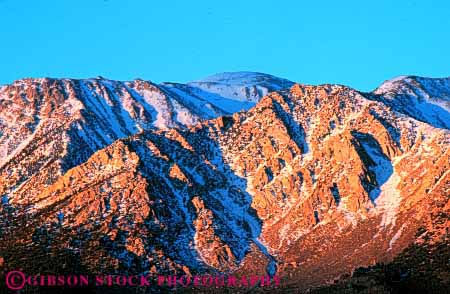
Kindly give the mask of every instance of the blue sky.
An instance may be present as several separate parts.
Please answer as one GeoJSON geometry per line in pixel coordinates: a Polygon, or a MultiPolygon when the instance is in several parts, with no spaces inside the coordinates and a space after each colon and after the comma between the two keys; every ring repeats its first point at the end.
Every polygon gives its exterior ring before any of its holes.
{"type": "Polygon", "coordinates": [[[16,79],[27,77],[65,77],[82,78],[100,76],[121,80],[141,78],[157,82],[170,81],[184,82],[201,78],[217,72],[232,71],[260,71],[309,84],[336,83],[349,85],[361,90],[371,90],[385,80],[399,75],[408,74],[436,77],[450,76],[450,1],[395,1],[391,0],[363,1],[300,1],[266,0],[250,1],[238,0],[218,1],[82,0],[46,0],[40,1],[0,0],[0,84],[9,83],[16,79]]]}

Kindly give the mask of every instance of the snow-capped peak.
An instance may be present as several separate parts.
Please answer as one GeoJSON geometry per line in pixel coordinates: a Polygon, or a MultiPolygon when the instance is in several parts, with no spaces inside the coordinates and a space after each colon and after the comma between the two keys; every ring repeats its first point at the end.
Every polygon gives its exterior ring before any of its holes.
{"type": "Polygon", "coordinates": [[[189,82],[187,85],[199,91],[209,93],[212,95],[236,101],[240,101],[250,103],[247,105],[242,105],[240,109],[236,108],[231,108],[225,110],[227,111],[237,111],[241,109],[245,110],[252,106],[270,92],[288,88],[292,86],[294,83],[288,80],[276,77],[268,74],[253,72],[225,72],[217,74],[195,81],[189,82]]]}
{"type": "Polygon", "coordinates": [[[247,86],[260,85],[272,84],[274,86],[288,87],[294,84],[291,81],[271,75],[263,73],[255,72],[239,71],[241,72],[228,72],[218,73],[199,80],[193,81],[188,84],[207,83],[215,83],[231,85],[243,85],[247,86]]]}
{"type": "Polygon", "coordinates": [[[414,76],[405,76],[403,75],[386,81],[377,88],[374,92],[376,94],[385,94],[390,92],[394,92],[398,93],[400,89],[400,92],[405,92],[409,88],[413,87],[420,88],[426,92],[430,96],[439,97],[443,97],[448,100],[450,96],[450,77],[444,78],[429,78],[414,76]]]}
{"type": "Polygon", "coordinates": [[[450,129],[450,77],[444,78],[428,78],[413,76],[402,76],[386,81],[372,93],[378,95],[397,111],[411,116],[417,119],[428,123],[436,127],[450,129]]]}

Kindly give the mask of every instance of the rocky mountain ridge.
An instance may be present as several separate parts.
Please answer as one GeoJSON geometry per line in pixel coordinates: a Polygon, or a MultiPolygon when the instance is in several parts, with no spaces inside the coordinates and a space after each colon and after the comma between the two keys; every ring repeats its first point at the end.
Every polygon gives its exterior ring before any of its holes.
{"type": "MultiPolygon", "coordinates": [[[[184,121],[163,107],[151,111],[157,101],[171,101],[172,107],[180,96],[168,95],[191,85],[229,93],[231,85],[242,89],[242,84],[227,75],[183,86],[172,84],[156,85],[142,81],[123,83],[100,80],[80,81],[48,80],[18,82],[0,90],[0,140],[3,160],[0,169],[0,192],[2,196],[0,252],[7,267],[22,264],[32,257],[9,250],[12,245],[47,253],[63,250],[90,272],[113,271],[190,274],[197,273],[268,274],[281,276],[285,286],[303,290],[328,283],[358,267],[390,261],[409,245],[418,242],[417,231],[429,222],[428,211],[436,206],[436,199],[448,205],[450,185],[450,132],[448,127],[449,79],[432,79],[405,77],[387,82],[372,93],[363,93],[341,85],[312,86],[283,82],[264,93],[259,87],[267,87],[267,79],[255,78],[261,84],[250,86],[247,73],[237,75],[239,81],[244,74],[246,89],[257,88],[249,102],[258,102],[252,108],[224,116],[225,110],[204,97],[212,107],[188,108],[195,119],[184,121]],[[28,229],[12,237],[13,228],[25,225],[28,229]]],[[[437,239],[447,233],[445,227],[436,231],[437,239]]],[[[236,96],[239,103],[246,99],[236,96]]]]}

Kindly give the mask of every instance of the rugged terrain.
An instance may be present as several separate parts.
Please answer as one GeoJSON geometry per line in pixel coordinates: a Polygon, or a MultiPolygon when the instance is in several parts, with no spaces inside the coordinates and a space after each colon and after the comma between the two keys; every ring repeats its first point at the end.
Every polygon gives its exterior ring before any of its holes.
{"type": "MultiPolygon", "coordinates": [[[[4,270],[20,267],[31,272],[65,271],[190,274],[209,273],[276,275],[281,276],[284,289],[299,291],[320,287],[348,277],[356,268],[379,265],[408,254],[404,249],[448,246],[448,215],[450,188],[450,79],[434,79],[409,76],[388,81],[369,94],[339,85],[301,85],[268,75],[249,73],[229,73],[186,84],[164,83],[159,85],[145,81],[118,82],[101,78],[85,80],[55,79],[28,79],[0,88],[0,194],[2,198],[0,226],[0,254],[4,270]]],[[[436,284],[449,285],[448,275],[437,273],[436,284]]]]}

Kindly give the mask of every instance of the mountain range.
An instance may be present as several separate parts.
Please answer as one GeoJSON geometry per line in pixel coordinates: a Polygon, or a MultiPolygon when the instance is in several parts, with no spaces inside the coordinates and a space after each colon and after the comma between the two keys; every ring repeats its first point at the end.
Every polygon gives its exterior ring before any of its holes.
{"type": "Polygon", "coordinates": [[[237,72],[219,74],[189,83],[154,83],[142,80],[123,82],[103,78],[81,79],[25,79],[0,87],[0,271],[17,268],[33,272],[88,272],[182,274],[225,273],[235,275],[276,275],[282,278],[282,290],[297,293],[305,291],[347,291],[351,293],[397,293],[399,285],[405,289],[421,289],[414,281],[425,276],[419,267],[430,260],[411,263],[409,252],[421,248],[435,260],[422,286],[437,291],[450,285],[448,266],[448,248],[450,220],[450,78],[399,77],[385,82],[372,92],[362,92],[343,85],[304,85],[263,73],[237,72]],[[356,273],[371,273],[382,264],[396,264],[395,271],[402,277],[398,283],[375,282],[355,285],[356,273]]]}

